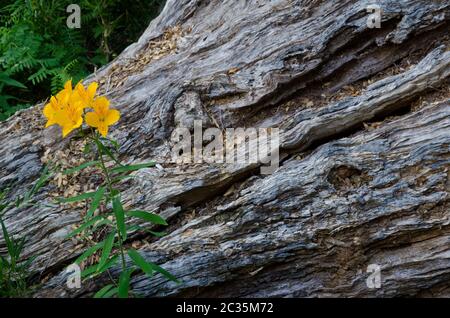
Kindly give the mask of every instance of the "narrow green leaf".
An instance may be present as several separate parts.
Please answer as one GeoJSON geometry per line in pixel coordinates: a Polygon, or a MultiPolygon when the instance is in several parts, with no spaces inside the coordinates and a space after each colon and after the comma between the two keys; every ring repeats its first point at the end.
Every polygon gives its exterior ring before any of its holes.
{"type": "Polygon", "coordinates": [[[119,147],[119,143],[115,140],[111,138],[105,137],[100,137],[100,140],[105,141],[106,141],[110,142],[113,146],[116,152],[117,150],[118,152],[119,147]]]}
{"type": "Polygon", "coordinates": [[[115,285],[110,284],[105,286],[96,293],[93,298],[103,298],[107,292],[111,290],[114,286],[115,285]]]}
{"type": "Polygon", "coordinates": [[[133,165],[125,165],[111,169],[112,174],[113,173],[117,173],[130,172],[142,169],[144,168],[153,167],[155,166],[155,162],[150,162],[146,163],[133,165]]]}
{"type": "Polygon", "coordinates": [[[18,239],[17,241],[13,242],[14,247],[14,257],[17,259],[19,259],[26,241],[25,237],[18,239]]]}
{"type": "Polygon", "coordinates": [[[148,230],[146,231],[153,235],[157,237],[162,237],[167,235],[167,232],[163,232],[155,231],[148,230]]]}
{"type": "Polygon", "coordinates": [[[63,174],[66,175],[72,174],[76,172],[80,171],[90,166],[96,165],[100,162],[96,161],[91,161],[82,164],[76,167],[63,171],[63,174]]]}
{"type": "Polygon", "coordinates": [[[119,196],[115,196],[112,201],[113,209],[113,211],[115,215],[118,228],[122,241],[125,241],[127,237],[127,232],[125,222],[125,213],[122,205],[119,196]]]}
{"type": "Polygon", "coordinates": [[[113,246],[115,237],[115,233],[113,232],[112,231],[107,237],[104,242],[104,244],[101,257],[98,266],[98,268],[101,269],[107,262],[111,253],[113,246]]]}
{"type": "Polygon", "coordinates": [[[136,177],[132,175],[121,175],[111,180],[112,185],[113,184],[118,183],[124,180],[131,179],[135,179],[136,177]]]}
{"type": "Polygon", "coordinates": [[[111,225],[112,227],[113,223],[113,222],[105,218],[105,219],[102,220],[96,223],[95,224],[92,228],[92,231],[94,231],[99,227],[105,225],[111,225]]]}
{"type": "Polygon", "coordinates": [[[151,266],[147,262],[137,251],[133,249],[129,249],[127,252],[129,256],[132,260],[147,276],[152,277],[153,271],[151,266]]]}
{"type": "Polygon", "coordinates": [[[101,242],[87,249],[83,254],[78,257],[75,261],[76,264],[80,265],[80,263],[92,255],[98,250],[104,246],[104,241],[101,242]]]}
{"type": "Polygon", "coordinates": [[[28,269],[31,264],[37,257],[37,255],[33,256],[29,258],[22,264],[21,264],[24,268],[28,269]]]}
{"type": "Polygon", "coordinates": [[[104,298],[111,298],[118,293],[118,287],[117,289],[116,287],[112,289],[106,293],[103,297],[104,298]]]}
{"type": "Polygon", "coordinates": [[[45,166],[39,178],[35,184],[33,186],[30,191],[26,192],[22,201],[22,202],[19,203],[22,204],[25,202],[29,201],[34,194],[50,179],[51,175],[49,172],[48,166],[45,166]]]}
{"type": "Polygon", "coordinates": [[[82,278],[90,277],[92,278],[104,272],[111,267],[114,266],[118,259],[119,259],[117,254],[109,259],[105,265],[101,268],[98,267],[98,264],[93,265],[83,270],[81,274],[82,278]]]}
{"type": "Polygon", "coordinates": [[[97,264],[90,266],[84,269],[81,273],[81,277],[83,278],[88,277],[97,272],[98,266],[97,264]]]}
{"type": "Polygon", "coordinates": [[[87,210],[86,218],[91,218],[99,206],[100,203],[103,198],[105,191],[105,187],[100,187],[95,193],[90,207],[88,211],[87,210]]]}
{"type": "Polygon", "coordinates": [[[177,278],[161,267],[153,263],[149,262],[148,264],[151,266],[152,270],[153,270],[160,273],[164,276],[170,280],[175,282],[179,284],[181,283],[177,278]]]}
{"type": "Polygon", "coordinates": [[[149,233],[157,237],[162,237],[167,235],[167,232],[152,231],[144,227],[137,225],[132,225],[128,227],[127,226],[128,233],[132,233],[140,231],[149,233]]]}
{"type": "Polygon", "coordinates": [[[145,220],[145,221],[161,225],[168,225],[166,221],[160,216],[146,211],[136,210],[132,211],[126,211],[127,215],[145,220]]]}
{"type": "Polygon", "coordinates": [[[91,144],[89,143],[87,143],[84,148],[83,151],[84,154],[88,154],[90,152],[91,148],[91,144]]]}
{"type": "Polygon", "coordinates": [[[7,247],[8,253],[10,255],[14,255],[14,246],[12,241],[10,237],[6,227],[2,219],[0,217],[0,222],[4,239],[7,247]]]}
{"type": "Polygon", "coordinates": [[[105,265],[101,268],[97,269],[97,271],[99,274],[104,272],[108,269],[115,265],[118,260],[119,260],[119,256],[117,255],[115,255],[109,259],[105,265]]]}
{"type": "Polygon", "coordinates": [[[104,216],[100,215],[99,215],[95,217],[82,224],[81,226],[70,233],[67,237],[69,238],[78,234],[82,232],[89,227],[93,225],[100,220],[102,220],[104,216]]]}
{"type": "Polygon", "coordinates": [[[18,81],[11,78],[3,72],[1,73],[0,74],[0,82],[4,83],[8,86],[10,86],[24,89],[28,88],[25,85],[18,81]]]}
{"type": "Polygon", "coordinates": [[[89,192],[81,194],[80,195],[68,198],[57,198],[57,201],[61,203],[69,203],[81,201],[92,198],[95,196],[96,192],[89,192]]]}
{"type": "Polygon", "coordinates": [[[126,270],[122,272],[119,278],[119,282],[118,293],[119,298],[128,298],[129,294],[130,280],[131,275],[133,271],[133,269],[129,270],[126,270]]]}
{"type": "Polygon", "coordinates": [[[115,162],[119,165],[121,166],[122,164],[119,162],[108,148],[102,144],[102,142],[96,139],[94,139],[94,141],[96,144],[98,148],[101,152],[101,153],[106,155],[112,159],[115,162]]]}

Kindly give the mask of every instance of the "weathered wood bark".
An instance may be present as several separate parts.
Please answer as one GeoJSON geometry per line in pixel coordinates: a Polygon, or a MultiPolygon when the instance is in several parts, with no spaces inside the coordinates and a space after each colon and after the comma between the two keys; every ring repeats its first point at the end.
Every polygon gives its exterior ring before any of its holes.
{"type": "MultiPolygon", "coordinates": [[[[156,275],[151,281],[142,275],[133,276],[133,288],[146,296],[386,296],[450,296],[450,171],[450,116],[448,78],[450,73],[449,28],[450,2],[409,0],[378,1],[383,10],[381,29],[368,29],[366,8],[372,1],[235,1],[169,0],[160,17],[153,21],[137,43],[131,46],[113,62],[86,80],[96,80],[123,115],[112,135],[120,142],[121,160],[133,162],[157,160],[159,167],[136,172],[136,178],[123,186],[126,205],[156,211],[169,220],[168,235],[158,240],[136,235],[130,239],[148,259],[160,264],[182,280],[184,284],[176,285],[156,275]],[[175,128],[186,125],[192,129],[194,119],[202,120],[205,127],[279,127],[281,131],[280,168],[271,175],[260,175],[259,164],[203,164],[177,165],[169,163],[172,148],[170,137],[175,128]],[[368,289],[366,268],[370,263],[381,266],[382,286],[378,289],[368,289]]],[[[38,255],[32,267],[33,279],[44,280],[35,297],[73,297],[88,296],[104,283],[103,279],[85,283],[80,290],[67,290],[64,270],[86,247],[84,242],[65,239],[65,235],[81,220],[85,208],[53,205],[51,195],[65,194],[78,183],[99,184],[93,175],[79,177],[50,184],[39,195],[41,207],[16,209],[8,212],[4,219],[13,233],[27,236],[26,255],[38,255]]],[[[0,186],[15,183],[11,197],[19,194],[36,179],[46,159],[82,158],[78,139],[61,140],[57,129],[43,131],[42,104],[1,123],[0,186]]],[[[4,241],[0,238],[0,249],[4,251],[4,241]]]]}

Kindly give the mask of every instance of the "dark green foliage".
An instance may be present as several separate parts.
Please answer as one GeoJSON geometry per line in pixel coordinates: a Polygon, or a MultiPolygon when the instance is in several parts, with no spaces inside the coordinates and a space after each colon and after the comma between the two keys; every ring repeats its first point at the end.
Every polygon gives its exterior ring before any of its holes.
{"type": "Polygon", "coordinates": [[[113,58],[128,45],[136,40],[149,24],[150,20],[157,15],[166,0],[137,0],[133,1],[113,0],[82,0],[75,2],[81,7],[81,29],[71,29],[67,27],[66,21],[70,14],[66,12],[67,5],[75,3],[71,0],[0,0],[0,120],[7,118],[19,109],[27,107],[47,98],[51,93],[55,93],[61,89],[64,82],[71,78],[77,82],[113,58]]]}
{"type": "Polygon", "coordinates": [[[31,291],[31,287],[28,282],[29,268],[35,257],[30,257],[24,260],[22,254],[25,242],[25,238],[17,238],[12,236],[9,232],[3,220],[4,214],[10,209],[14,207],[35,206],[39,204],[34,201],[33,197],[47,182],[52,174],[46,166],[39,178],[34,184],[31,189],[28,190],[22,195],[9,202],[6,198],[9,189],[4,189],[0,191],[0,235],[5,242],[6,248],[5,253],[0,253],[0,298],[9,297],[23,297],[28,296],[31,291]]]}

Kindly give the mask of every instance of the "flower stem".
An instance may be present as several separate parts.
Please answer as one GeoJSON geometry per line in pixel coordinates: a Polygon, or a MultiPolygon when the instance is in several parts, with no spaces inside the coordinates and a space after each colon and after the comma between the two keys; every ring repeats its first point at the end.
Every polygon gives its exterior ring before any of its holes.
{"type": "MultiPolygon", "coordinates": [[[[93,136],[94,141],[97,145],[97,149],[100,161],[100,165],[103,172],[104,173],[107,184],[111,198],[112,200],[113,198],[113,189],[111,180],[108,169],[106,167],[103,157],[103,153],[100,147],[99,148],[99,144],[101,144],[101,140],[99,138],[98,133],[94,132],[93,133],[94,138],[93,136]]],[[[119,246],[121,258],[122,268],[123,271],[126,270],[126,265],[123,245],[122,238],[117,222],[116,223],[116,227],[119,238],[119,246]]]]}

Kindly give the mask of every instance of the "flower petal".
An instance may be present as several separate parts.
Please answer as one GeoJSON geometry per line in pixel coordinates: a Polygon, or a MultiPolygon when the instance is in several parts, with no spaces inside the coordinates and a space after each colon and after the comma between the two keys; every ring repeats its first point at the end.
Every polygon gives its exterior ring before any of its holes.
{"type": "Polygon", "coordinates": [[[49,103],[44,106],[43,111],[44,116],[48,119],[54,117],[55,112],[54,108],[52,104],[49,103]]]}
{"type": "Polygon", "coordinates": [[[54,118],[56,123],[62,127],[69,126],[70,124],[70,120],[68,114],[66,110],[60,110],[56,112],[54,118]]]}
{"type": "Polygon", "coordinates": [[[98,126],[97,128],[100,133],[103,137],[106,137],[108,132],[108,126],[103,124],[103,125],[98,126]]]}
{"type": "Polygon", "coordinates": [[[51,104],[47,104],[44,108],[43,113],[46,118],[47,118],[47,122],[45,126],[45,128],[47,128],[52,125],[56,124],[55,117],[55,113],[56,113],[51,104]]]}
{"type": "Polygon", "coordinates": [[[67,81],[64,85],[64,89],[71,92],[72,90],[72,81],[71,79],[67,81]]]}
{"type": "Polygon", "coordinates": [[[67,126],[62,127],[62,134],[63,138],[67,136],[69,133],[75,129],[76,128],[71,125],[69,125],[67,126]]]}
{"type": "Polygon", "coordinates": [[[103,96],[96,99],[95,100],[93,104],[93,107],[95,111],[96,112],[100,115],[101,114],[106,115],[109,108],[109,104],[110,104],[109,100],[105,97],[104,98],[103,96]]]}
{"type": "Polygon", "coordinates": [[[69,102],[70,94],[68,91],[64,90],[60,92],[59,92],[56,97],[61,108],[65,107],[68,102],[69,102]]]}
{"type": "Polygon", "coordinates": [[[88,97],[91,99],[93,99],[97,90],[98,86],[98,84],[97,82],[93,82],[88,86],[87,91],[88,97]]]}
{"type": "Polygon", "coordinates": [[[82,116],[80,115],[79,119],[78,117],[76,124],[72,127],[75,128],[80,128],[78,127],[82,126],[83,120],[82,116]]]}
{"type": "Polygon", "coordinates": [[[99,127],[100,123],[99,117],[96,113],[92,112],[88,112],[90,113],[86,113],[85,118],[86,123],[91,127],[95,127],[93,128],[99,127]]]}
{"type": "Polygon", "coordinates": [[[109,126],[115,124],[120,118],[120,112],[117,110],[113,109],[109,111],[105,119],[105,124],[109,126]]]}

